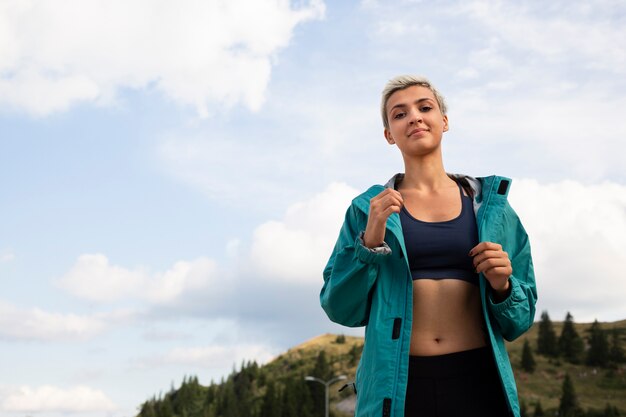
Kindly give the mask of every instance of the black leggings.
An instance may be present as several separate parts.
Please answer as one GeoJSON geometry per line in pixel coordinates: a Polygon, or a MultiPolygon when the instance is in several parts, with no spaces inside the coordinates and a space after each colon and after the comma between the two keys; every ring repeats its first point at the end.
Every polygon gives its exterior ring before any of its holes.
{"type": "Polygon", "coordinates": [[[409,356],[409,372],[405,408],[405,417],[504,417],[510,415],[497,370],[491,351],[487,347],[437,356],[409,356]]]}

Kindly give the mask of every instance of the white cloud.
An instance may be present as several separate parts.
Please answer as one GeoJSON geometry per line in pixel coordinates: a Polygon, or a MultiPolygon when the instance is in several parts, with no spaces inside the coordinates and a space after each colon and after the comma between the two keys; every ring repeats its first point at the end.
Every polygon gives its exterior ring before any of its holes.
{"type": "Polygon", "coordinates": [[[626,292],[626,282],[623,275],[623,265],[626,261],[623,250],[626,245],[626,185],[609,182],[587,184],[571,181],[541,184],[534,180],[514,180],[509,200],[520,216],[530,236],[536,273],[539,297],[539,309],[548,308],[552,317],[564,317],[566,311],[571,311],[577,321],[608,320],[623,319],[626,315],[623,299],[626,292]]]}
{"type": "Polygon", "coordinates": [[[341,183],[332,183],[325,190],[306,201],[293,204],[287,210],[281,221],[270,221],[262,224],[255,229],[251,249],[252,269],[272,280],[296,283],[300,282],[319,283],[322,271],[338,235],[346,211],[352,199],[358,194],[357,190],[341,183]]]}
{"type": "Polygon", "coordinates": [[[521,3],[482,0],[463,3],[460,7],[455,5],[455,12],[465,18],[470,17],[477,20],[477,24],[492,31],[507,42],[509,47],[531,51],[551,60],[564,61],[575,57],[581,67],[601,69],[618,74],[626,73],[626,30],[619,20],[613,19],[617,3],[613,7],[604,1],[596,1],[584,8],[574,8],[568,13],[563,13],[571,3],[567,2],[552,5],[559,14],[546,13],[544,4],[538,3],[539,9],[521,3]]]}
{"type": "Polygon", "coordinates": [[[626,179],[626,172],[622,156],[626,150],[626,142],[620,138],[626,137],[626,124],[621,122],[620,110],[626,106],[626,99],[622,96],[606,96],[590,88],[577,88],[575,93],[534,95],[512,99],[493,94],[485,90],[461,93],[453,98],[451,114],[451,134],[457,143],[467,147],[468,151],[473,150],[478,159],[484,156],[475,150],[477,145],[492,150],[483,163],[493,165],[494,159],[510,160],[517,158],[528,166],[526,175],[556,173],[562,177],[598,181],[604,178],[620,177],[626,179]]]}
{"type": "Polygon", "coordinates": [[[255,344],[253,345],[241,345],[233,346],[215,345],[200,347],[186,347],[176,348],[170,351],[163,359],[166,364],[179,364],[213,368],[216,367],[230,366],[243,360],[255,360],[260,363],[264,363],[270,360],[275,355],[270,348],[264,345],[255,344]]]}
{"type": "Polygon", "coordinates": [[[626,65],[626,26],[622,23],[626,4],[607,0],[594,0],[583,5],[559,0],[546,5],[544,1],[504,2],[496,0],[478,0],[466,2],[442,2],[410,7],[405,0],[402,13],[398,14],[396,5],[367,1],[362,4],[386,31],[384,36],[371,40],[376,46],[383,45],[386,59],[406,60],[406,48],[397,48],[396,44],[410,38],[418,57],[407,66],[431,75],[450,103],[451,130],[444,141],[454,151],[447,154],[450,165],[464,165],[471,172],[500,165],[507,169],[514,169],[517,176],[541,178],[552,177],[594,181],[610,178],[626,179],[626,171],[622,156],[626,151],[626,126],[620,111],[626,104],[624,97],[626,65]],[[422,15],[429,15],[428,25],[447,30],[438,32],[423,27],[422,15]],[[468,151],[477,156],[467,159],[468,151]]]}
{"type": "Polygon", "coordinates": [[[62,413],[107,412],[116,410],[116,405],[101,391],[85,386],[78,386],[66,389],[48,385],[33,388],[28,386],[13,388],[4,387],[0,391],[0,409],[7,412],[36,413],[62,413]]]}
{"type": "Polygon", "coordinates": [[[260,212],[264,215],[272,215],[292,202],[307,198],[309,189],[319,189],[332,181],[363,181],[365,174],[383,181],[391,175],[386,165],[390,157],[396,159],[398,154],[384,141],[382,124],[377,107],[378,88],[372,88],[369,81],[360,81],[346,89],[347,80],[321,90],[317,85],[309,83],[274,86],[273,93],[281,98],[269,102],[261,126],[243,123],[234,130],[224,130],[222,125],[212,126],[197,131],[184,129],[166,134],[155,150],[167,173],[204,194],[218,204],[260,212]]]}
{"type": "Polygon", "coordinates": [[[80,256],[74,266],[59,280],[59,284],[68,291],[77,296],[98,301],[108,301],[133,295],[141,291],[143,284],[147,281],[146,272],[140,269],[130,270],[118,266],[110,265],[107,257],[102,254],[85,254],[80,256]]]}
{"type": "Polygon", "coordinates": [[[290,193],[288,187],[277,186],[277,181],[286,175],[301,176],[306,167],[301,161],[306,160],[308,148],[301,143],[293,141],[288,144],[275,145],[268,153],[268,142],[260,140],[259,133],[244,132],[243,128],[234,134],[211,132],[211,137],[202,138],[181,136],[167,138],[158,146],[157,153],[174,176],[200,190],[210,198],[228,204],[244,203],[248,206],[250,201],[256,201],[256,206],[262,206],[267,202],[290,193]]]}
{"type": "Polygon", "coordinates": [[[168,270],[162,273],[151,273],[143,268],[128,269],[123,267],[110,264],[108,258],[102,254],[86,254],[80,256],[75,264],[58,282],[62,288],[79,297],[90,300],[103,302],[127,299],[145,300],[157,304],[169,304],[174,303],[187,294],[207,288],[213,283],[214,295],[218,296],[229,287],[222,282],[217,282],[216,265],[215,261],[202,257],[192,261],[178,261],[168,270]]]}
{"type": "Polygon", "coordinates": [[[52,313],[36,308],[27,309],[18,307],[0,300],[0,338],[23,340],[61,340],[84,339],[92,337],[103,332],[112,321],[127,319],[131,313],[121,311],[104,314],[85,316],[70,314],[52,313]]]}
{"type": "MultiPolygon", "coordinates": [[[[626,289],[622,266],[626,261],[623,250],[626,245],[626,185],[608,182],[586,184],[571,180],[540,184],[537,180],[521,179],[514,181],[510,196],[511,203],[518,213],[530,236],[539,293],[539,309],[548,308],[557,317],[569,310],[581,321],[622,319],[626,314],[623,299],[626,289]]],[[[321,272],[338,234],[346,208],[358,191],[344,184],[331,184],[326,190],[306,201],[292,205],[280,221],[271,221],[264,223],[255,229],[250,250],[250,269],[260,274],[268,280],[278,283],[321,284],[321,272]]]]}
{"type": "Polygon", "coordinates": [[[277,52],[288,45],[295,27],[302,22],[323,17],[326,8],[321,0],[312,0],[295,8],[286,0],[187,1],[175,3],[156,3],[145,0],[133,2],[117,0],[103,3],[95,0],[65,3],[45,0],[36,2],[9,1],[0,3],[0,104],[25,110],[37,116],[63,110],[80,101],[113,102],[119,89],[154,87],[178,103],[193,106],[205,117],[215,104],[230,106],[241,102],[254,111],[261,106],[270,76],[272,61],[277,52]]]}
{"type": "Polygon", "coordinates": [[[15,259],[15,255],[12,251],[6,250],[4,251],[0,251],[0,263],[3,263],[12,261],[15,259]]]}

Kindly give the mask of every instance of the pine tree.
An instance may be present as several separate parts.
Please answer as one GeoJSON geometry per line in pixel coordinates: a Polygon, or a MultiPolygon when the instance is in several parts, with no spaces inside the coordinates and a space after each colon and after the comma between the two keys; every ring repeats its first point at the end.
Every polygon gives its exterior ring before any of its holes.
{"type": "Polygon", "coordinates": [[[263,399],[263,403],[261,407],[261,411],[259,417],[274,417],[281,416],[282,412],[282,406],[280,394],[277,390],[274,381],[268,381],[266,392],[263,399]]]}
{"type": "Polygon", "coordinates": [[[553,326],[547,311],[544,311],[541,316],[541,320],[539,324],[537,346],[537,352],[546,356],[553,357],[558,357],[558,348],[556,334],[553,328],[553,326]]]}
{"type": "Polygon", "coordinates": [[[587,353],[586,364],[590,366],[597,366],[604,367],[608,364],[609,354],[609,346],[605,331],[600,326],[600,325],[596,319],[589,330],[590,335],[589,338],[589,349],[587,353]]]}
{"type": "Polygon", "coordinates": [[[563,326],[561,334],[558,341],[559,354],[567,361],[574,364],[579,364],[582,360],[584,352],[584,343],[582,339],[578,334],[574,326],[573,316],[568,311],[563,326]]]}
{"type": "Polygon", "coordinates": [[[155,402],[156,402],[154,398],[152,399],[147,401],[142,404],[140,410],[139,417],[156,417],[155,402]]]}
{"type": "Polygon", "coordinates": [[[570,374],[566,374],[562,387],[562,395],[560,400],[559,409],[559,417],[572,417],[580,415],[580,409],[578,403],[577,397],[574,388],[574,386],[569,375],[570,374]]]}
{"type": "Polygon", "coordinates": [[[219,400],[217,404],[217,415],[224,417],[240,417],[240,403],[238,400],[236,395],[232,378],[229,378],[223,386],[219,396],[219,400]]]}
{"type": "Polygon", "coordinates": [[[323,380],[327,380],[332,377],[332,370],[324,350],[321,350],[317,356],[316,363],[311,375],[315,377],[319,378],[323,380]]]}
{"type": "Polygon", "coordinates": [[[236,372],[231,375],[235,395],[239,404],[239,417],[251,417],[252,399],[253,369],[249,365],[242,361],[240,372],[236,372]]]}
{"type": "Polygon", "coordinates": [[[619,330],[614,327],[611,332],[611,344],[609,354],[609,360],[615,364],[623,363],[625,360],[625,356],[624,351],[621,345],[619,330]]]}
{"type": "Polygon", "coordinates": [[[215,402],[217,396],[218,386],[212,381],[208,388],[207,388],[204,401],[204,407],[206,408],[211,405],[215,402]]]}
{"type": "Polygon", "coordinates": [[[533,373],[536,367],[536,365],[530,345],[527,338],[524,343],[523,348],[521,362],[521,368],[527,372],[533,373]]]}
{"type": "Polygon", "coordinates": [[[545,415],[539,399],[535,405],[535,408],[533,414],[534,417],[544,417],[545,415]]]}
{"type": "Polygon", "coordinates": [[[170,396],[168,393],[159,403],[159,404],[156,408],[156,413],[158,417],[173,417],[174,413],[171,401],[170,396]]]}
{"type": "Polygon", "coordinates": [[[285,379],[285,387],[283,391],[282,402],[282,412],[281,417],[301,417],[298,409],[299,404],[298,403],[296,383],[293,379],[285,379]]]}
{"type": "Polygon", "coordinates": [[[362,350],[362,346],[359,348],[355,343],[350,350],[348,354],[349,358],[349,365],[352,366],[356,365],[361,355],[362,350]]]}
{"type": "MultiPolygon", "coordinates": [[[[325,387],[321,384],[317,382],[309,382],[308,387],[312,401],[313,415],[324,415],[325,411],[325,387]]],[[[325,381],[329,380],[333,374],[332,369],[327,359],[325,350],[321,350],[318,355],[315,366],[310,375],[325,381]]]]}
{"type": "Polygon", "coordinates": [[[313,417],[313,405],[311,395],[309,390],[308,383],[304,379],[304,375],[300,375],[296,380],[294,384],[294,390],[297,401],[299,405],[298,409],[299,413],[299,417],[313,417]]]}

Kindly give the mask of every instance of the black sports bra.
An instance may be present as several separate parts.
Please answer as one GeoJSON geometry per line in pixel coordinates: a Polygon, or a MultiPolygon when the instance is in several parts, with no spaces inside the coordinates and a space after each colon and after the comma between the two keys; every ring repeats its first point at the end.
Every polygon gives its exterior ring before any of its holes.
{"type": "Polygon", "coordinates": [[[478,232],[471,198],[463,195],[461,185],[457,183],[461,194],[462,208],[460,215],[452,220],[440,222],[425,222],[414,218],[403,206],[400,213],[400,218],[410,267],[413,280],[424,279],[458,279],[478,285],[478,275],[474,270],[472,259],[467,253],[478,244],[478,232]]]}

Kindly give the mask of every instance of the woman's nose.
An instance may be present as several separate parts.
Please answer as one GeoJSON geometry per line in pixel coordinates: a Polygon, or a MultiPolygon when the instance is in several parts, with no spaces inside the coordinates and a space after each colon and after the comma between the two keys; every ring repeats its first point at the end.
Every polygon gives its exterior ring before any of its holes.
{"type": "Polygon", "coordinates": [[[415,124],[422,120],[422,116],[420,112],[414,110],[409,113],[410,118],[409,120],[410,124],[415,124]]]}

